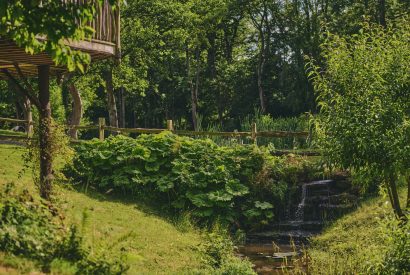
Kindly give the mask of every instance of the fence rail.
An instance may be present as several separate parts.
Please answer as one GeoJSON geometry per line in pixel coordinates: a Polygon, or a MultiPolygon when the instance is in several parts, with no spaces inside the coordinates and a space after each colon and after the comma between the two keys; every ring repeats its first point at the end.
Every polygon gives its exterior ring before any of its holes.
{"type": "MultiPolygon", "coordinates": [[[[99,118],[99,125],[85,125],[67,126],[68,129],[83,130],[99,130],[99,136],[100,140],[104,140],[105,135],[105,131],[120,133],[154,134],[160,133],[164,131],[170,131],[178,135],[195,136],[210,136],[233,137],[249,137],[256,142],[258,137],[273,138],[298,137],[308,137],[310,133],[303,131],[298,132],[278,131],[257,131],[257,125],[253,122],[251,131],[246,131],[222,132],[200,131],[176,130],[174,128],[172,120],[167,120],[167,128],[161,129],[139,128],[122,128],[107,126],[106,127],[105,118],[99,118]]],[[[0,118],[0,122],[6,122],[20,124],[31,125],[34,123],[24,120],[9,118],[0,118]]],[[[28,136],[32,135],[28,132],[28,136]]]]}

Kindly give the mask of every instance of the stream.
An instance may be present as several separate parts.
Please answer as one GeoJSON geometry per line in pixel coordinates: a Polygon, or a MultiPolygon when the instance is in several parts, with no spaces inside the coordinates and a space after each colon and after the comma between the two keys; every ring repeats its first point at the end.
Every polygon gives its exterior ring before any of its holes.
{"type": "Polygon", "coordinates": [[[292,259],[299,257],[299,253],[300,247],[298,246],[292,247],[291,245],[271,243],[264,243],[249,243],[243,246],[238,247],[239,255],[248,258],[254,265],[254,270],[259,274],[284,274],[283,269],[290,269],[294,268],[292,259]]]}
{"type": "MultiPolygon", "coordinates": [[[[304,247],[308,245],[309,238],[321,232],[325,222],[333,220],[350,211],[356,206],[357,200],[357,195],[352,193],[351,184],[345,179],[337,180],[322,180],[301,184],[300,189],[300,199],[298,203],[290,203],[290,209],[285,210],[290,214],[287,221],[273,224],[265,231],[248,234],[245,245],[238,246],[238,256],[249,259],[253,263],[255,271],[259,274],[285,274],[286,270],[294,269],[294,261],[302,262],[302,256],[304,247]]],[[[298,266],[303,269],[305,267],[301,264],[298,266]]]]}

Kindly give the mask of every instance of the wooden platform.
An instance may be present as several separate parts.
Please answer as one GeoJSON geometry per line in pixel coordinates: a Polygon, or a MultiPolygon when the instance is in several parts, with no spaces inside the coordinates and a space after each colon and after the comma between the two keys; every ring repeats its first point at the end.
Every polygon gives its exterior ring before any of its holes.
{"type": "MultiPolygon", "coordinates": [[[[74,49],[90,54],[92,61],[120,55],[120,8],[113,9],[108,0],[104,0],[101,5],[95,3],[96,12],[93,19],[88,24],[94,31],[92,39],[77,41],[64,41],[64,43],[74,49]]],[[[67,69],[63,66],[55,66],[54,62],[48,54],[44,53],[33,55],[26,53],[25,49],[17,46],[14,42],[6,37],[0,37],[0,78],[7,78],[2,69],[6,69],[14,76],[19,77],[13,64],[17,64],[25,76],[38,76],[37,66],[42,65],[50,65],[50,71],[51,75],[56,75],[65,71],[67,69]]],[[[77,5],[81,5],[91,0],[64,0],[65,2],[77,5]]],[[[45,40],[47,37],[37,36],[38,41],[45,40]]]]}
{"type": "MultiPolygon", "coordinates": [[[[14,62],[18,64],[24,75],[28,76],[28,77],[37,75],[37,66],[42,65],[51,65],[50,72],[53,75],[65,72],[66,68],[62,66],[55,66],[55,65],[52,59],[48,54],[44,53],[32,55],[28,53],[26,53],[24,49],[17,46],[13,41],[5,39],[0,39],[0,69],[6,69],[18,78],[14,65],[14,62]]],[[[94,40],[90,41],[68,42],[65,43],[73,49],[79,50],[90,54],[92,61],[103,59],[115,56],[117,50],[116,44],[104,41],[94,40]]],[[[0,72],[0,78],[5,79],[7,78],[5,74],[0,72]]]]}

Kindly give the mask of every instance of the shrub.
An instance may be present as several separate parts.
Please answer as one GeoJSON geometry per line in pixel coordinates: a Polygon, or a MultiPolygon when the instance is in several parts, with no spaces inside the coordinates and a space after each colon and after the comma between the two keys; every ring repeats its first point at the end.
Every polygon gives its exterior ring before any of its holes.
{"type": "Polygon", "coordinates": [[[233,254],[234,248],[235,248],[233,243],[229,236],[228,232],[222,229],[218,226],[214,226],[213,230],[205,234],[203,242],[199,248],[205,256],[204,261],[206,265],[215,268],[212,272],[214,274],[227,275],[242,274],[246,275],[251,274],[255,274],[252,268],[252,264],[247,260],[241,259],[237,257],[233,254]]]}
{"type": "Polygon", "coordinates": [[[385,231],[386,239],[388,239],[390,244],[387,252],[383,261],[377,268],[376,273],[383,274],[408,274],[410,271],[410,223],[402,224],[398,223],[395,221],[390,221],[385,231]]]}
{"type": "Polygon", "coordinates": [[[35,260],[45,271],[62,268],[76,274],[123,274],[128,268],[124,263],[116,260],[110,260],[99,257],[93,257],[87,250],[82,247],[82,239],[78,234],[76,229],[73,225],[67,229],[60,218],[58,211],[50,203],[46,203],[35,201],[26,190],[21,193],[14,192],[12,185],[7,185],[6,190],[0,193],[0,250],[13,255],[35,260]]]}
{"type": "Polygon", "coordinates": [[[96,140],[79,145],[76,149],[77,153],[72,166],[66,168],[66,173],[78,182],[83,182],[94,186],[103,191],[112,189],[138,195],[158,204],[164,210],[171,210],[179,212],[190,212],[193,218],[201,221],[212,222],[218,220],[224,223],[235,223],[241,226],[254,226],[265,224],[273,219],[273,208],[283,203],[285,193],[290,179],[283,178],[287,171],[298,165],[287,165],[287,159],[271,156],[267,150],[252,145],[244,146],[220,147],[210,140],[198,140],[174,135],[168,132],[155,135],[142,135],[135,139],[119,136],[109,138],[103,142],[96,140]]]}

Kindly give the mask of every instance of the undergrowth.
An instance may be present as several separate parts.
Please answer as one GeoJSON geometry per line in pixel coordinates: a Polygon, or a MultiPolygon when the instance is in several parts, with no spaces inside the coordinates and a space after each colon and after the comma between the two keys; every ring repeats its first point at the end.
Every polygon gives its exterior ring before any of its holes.
{"type": "Polygon", "coordinates": [[[42,201],[37,201],[31,196],[27,190],[17,193],[14,189],[13,184],[7,184],[0,194],[0,251],[6,253],[3,258],[8,259],[2,263],[13,266],[13,262],[21,262],[19,261],[13,261],[13,257],[23,257],[33,262],[33,264],[45,272],[59,271],[60,274],[63,270],[65,274],[123,274],[128,268],[124,261],[112,255],[109,258],[104,255],[93,255],[82,243],[82,238],[75,226],[66,226],[63,221],[65,217],[51,203],[42,201]]]}
{"type": "Polygon", "coordinates": [[[217,220],[224,224],[232,224],[238,227],[259,227],[267,224],[274,219],[274,207],[279,208],[284,204],[286,191],[296,183],[320,174],[320,167],[302,158],[290,157],[273,157],[267,149],[251,145],[224,147],[218,146],[210,140],[199,140],[173,135],[167,131],[157,135],[142,135],[135,139],[122,136],[110,137],[104,141],[94,140],[77,146],[73,165],[66,168],[66,172],[75,182],[86,183],[86,188],[93,187],[105,192],[115,192],[134,195],[156,204],[162,211],[170,211],[174,214],[187,212],[191,213],[192,218],[202,223],[212,224],[217,220]]]}

